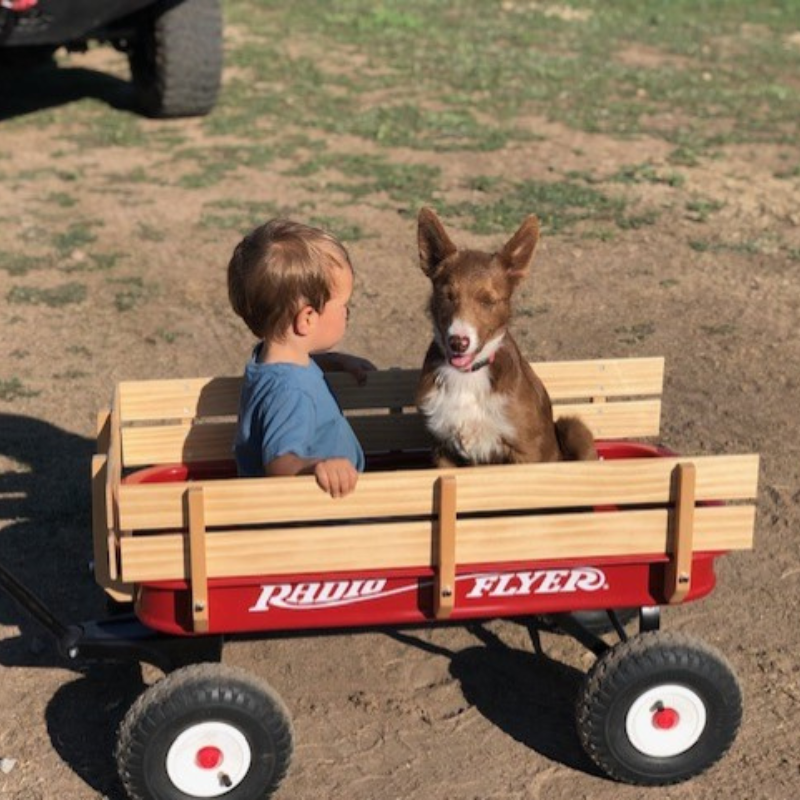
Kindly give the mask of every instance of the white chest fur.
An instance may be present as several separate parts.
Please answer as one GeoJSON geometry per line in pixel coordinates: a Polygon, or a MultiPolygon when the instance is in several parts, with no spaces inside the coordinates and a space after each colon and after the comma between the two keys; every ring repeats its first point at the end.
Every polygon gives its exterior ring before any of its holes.
{"type": "Polygon", "coordinates": [[[488,367],[474,372],[464,373],[446,364],[437,368],[434,388],[422,401],[420,409],[426,417],[428,428],[438,440],[445,442],[453,450],[472,463],[486,463],[497,459],[501,455],[503,439],[513,440],[514,427],[507,413],[507,401],[505,396],[492,391],[488,367]]]}

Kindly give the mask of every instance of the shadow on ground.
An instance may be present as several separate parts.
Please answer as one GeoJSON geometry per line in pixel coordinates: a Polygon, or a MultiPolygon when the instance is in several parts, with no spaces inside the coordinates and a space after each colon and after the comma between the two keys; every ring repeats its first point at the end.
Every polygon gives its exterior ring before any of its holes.
{"type": "Polygon", "coordinates": [[[2,87],[0,98],[0,122],[43,110],[60,107],[87,98],[95,99],[117,110],[135,111],[133,87],[130,83],[117,77],[93,70],[76,67],[59,67],[54,64],[39,65],[26,68],[21,66],[0,66],[0,80],[2,87]]]}
{"type": "Polygon", "coordinates": [[[562,764],[570,769],[601,777],[601,773],[584,752],[577,735],[573,710],[578,692],[585,674],[571,667],[552,660],[538,649],[538,639],[534,642],[535,653],[510,647],[480,624],[467,626],[483,645],[454,652],[417,638],[410,634],[397,632],[390,635],[400,641],[448,657],[450,661],[450,673],[460,682],[465,700],[477,709],[482,715],[515,740],[551,761],[562,764]]]}

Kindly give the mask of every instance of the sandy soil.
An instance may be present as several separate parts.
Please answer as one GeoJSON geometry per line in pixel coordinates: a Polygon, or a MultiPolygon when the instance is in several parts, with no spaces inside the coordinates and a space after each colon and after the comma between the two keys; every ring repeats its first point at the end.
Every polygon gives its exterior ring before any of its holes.
{"type": "MultiPolygon", "coordinates": [[[[665,355],[667,367],[661,439],[678,451],[694,454],[760,452],[762,466],[755,552],[731,555],[719,562],[717,590],[704,601],[665,611],[664,627],[698,636],[723,651],[741,680],[745,701],[744,723],[734,747],[717,768],[683,786],[649,791],[618,785],[599,775],[582,753],[573,724],[572,702],[591,657],[565,636],[542,635],[548,658],[535,655],[524,627],[504,620],[482,626],[233,643],[223,658],[271,682],[290,708],[296,732],[295,760],[277,798],[401,798],[627,800],[643,798],[791,800],[800,790],[800,626],[800,463],[795,439],[800,413],[797,261],[789,257],[800,248],[799,180],[775,177],[797,148],[739,146],[683,170],[684,184],[644,183],[619,188],[641,208],[660,212],[656,225],[585,239],[580,230],[543,240],[533,273],[520,292],[517,338],[531,360],[665,355]],[[686,210],[686,201],[697,193],[725,204],[701,224],[686,210]],[[691,247],[700,238],[719,247],[691,247]]],[[[71,148],[62,129],[24,127],[3,133],[6,178],[0,184],[0,249],[37,254],[51,226],[74,215],[102,221],[98,244],[68,252],[62,263],[21,275],[0,271],[1,379],[22,386],[0,401],[0,550],[3,560],[68,622],[103,615],[105,605],[90,576],[89,467],[96,412],[119,379],[240,373],[250,337],[227,307],[223,269],[239,234],[197,225],[209,191],[186,192],[168,181],[124,186],[112,176],[138,169],[164,171],[156,155],[145,148],[71,148]],[[61,307],[5,302],[14,287],[52,288],[75,279],[87,288],[85,301],[61,307]],[[55,220],[43,211],[42,198],[64,189],[64,173],[80,174],[79,205],[55,220]],[[81,268],[95,245],[127,254],[113,275],[81,268]],[[115,301],[131,276],[142,281],[134,309],[121,313],[115,301]],[[167,232],[158,242],[141,234],[149,227],[167,232]],[[19,177],[40,170],[36,181],[19,177]]],[[[0,777],[0,797],[10,800],[121,800],[112,755],[116,724],[142,686],[139,669],[108,665],[76,671],[57,656],[49,639],[6,599],[0,597],[0,757],[15,761],[0,777]]],[[[353,315],[345,346],[383,366],[418,366],[427,345],[426,282],[415,262],[415,209],[365,201],[335,212],[370,234],[349,247],[358,272],[353,315]]],[[[656,140],[616,141],[529,119],[543,139],[490,154],[392,152],[397,162],[434,164],[443,170],[442,197],[451,200],[466,173],[547,178],[553,168],[611,174],[626,164],[648,162],[666,170],[667,145],[656,140]]],[[[285,175],[240,167],[213,190],[219,195],[296,208],[314,189],[285,175]]],[[[459,242],[496,247],[503,239],[455,231],[459,242]]],[[[356,152],[364,143],[330,140],[331,151],[356,152]]],[[[198,123],[179,123],[203,141],[198,123]]]]}

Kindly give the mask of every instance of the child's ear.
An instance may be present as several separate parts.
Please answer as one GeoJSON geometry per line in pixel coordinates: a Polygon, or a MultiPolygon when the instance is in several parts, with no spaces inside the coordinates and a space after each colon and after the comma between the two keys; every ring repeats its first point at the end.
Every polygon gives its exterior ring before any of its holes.
{"type": "Polygon", "coordinates": [[[519,229],[503,248],[498,255],[514,285],[524,278],[533,259],[534,252],[539,238],[539,223],[536,215],[530,215],[523,222],[519,229]]]}
{"type": "Polygon", "coordinates": [[[304,305],[296,314],[293,321],[293,328],[296,335],[301,336],[307,336],[312,330],[317,313],[311,305],[304,305]]]}
{"type": "Polygon", "coordinates": [[[440,220],[433,210],[429,208],[421,208],[418,217],[418,245],[421,270],[430,278],[432,278],[439,264],[450,255],[457,252],[457,248],[447,234],[440,220]]]}

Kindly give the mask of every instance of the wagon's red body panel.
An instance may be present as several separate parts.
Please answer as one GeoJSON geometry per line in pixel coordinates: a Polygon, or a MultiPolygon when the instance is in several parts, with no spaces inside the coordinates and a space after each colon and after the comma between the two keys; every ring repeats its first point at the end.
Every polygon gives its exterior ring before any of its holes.
{"type": "MultiPolygon", "coordinates": [[[[416,569],[268,576],[209,580],[209,633],[227,633],[322,629],[419,624],[433,621],[433,569],[416,569]]],[[[449,619],[453,621],[487,618],[525,616],[598,609],[662,605],[666,556],[658,555],[602,558],[585,561],[552,561],[460,566],[457,571],[454,609],[449,619]]],[[[191,635],[190,588],[186,581],[163,581],[136,586],[136,613],[144,624],[164,633],[191,635]]],[[[163,482],[227,476],[230,467],[173,465],[142,470],[126,479],[137,482],[163,482]]],[[[699,552],[693,553],[691,590],[686,601],[700,599],[715,587],[713,561],[719,553],[699,552]]],[[[667,450],[647,445],[615,442],[597,445],[602,457],[608,459],[674,455],[667,450]]]]}

